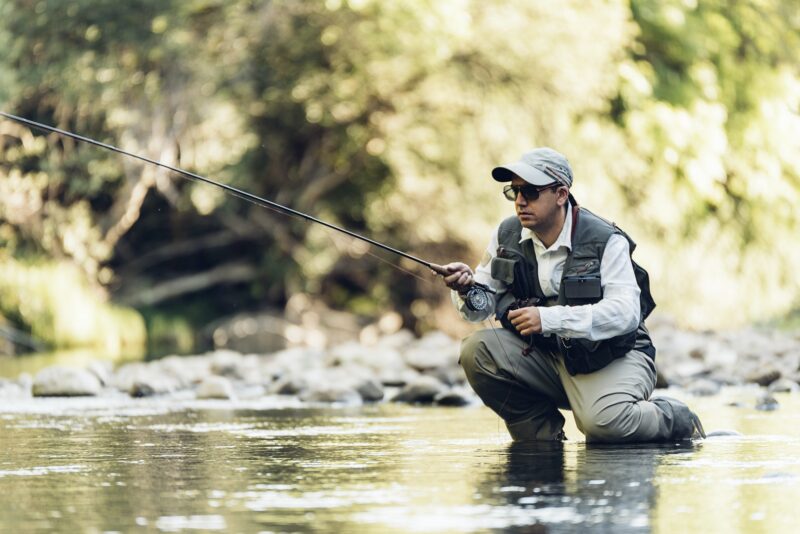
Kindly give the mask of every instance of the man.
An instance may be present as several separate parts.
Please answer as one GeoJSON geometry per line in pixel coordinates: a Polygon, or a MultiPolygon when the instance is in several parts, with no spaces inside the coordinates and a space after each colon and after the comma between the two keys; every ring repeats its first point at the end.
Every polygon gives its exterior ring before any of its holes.
{"type": "Polygon", "coordinates": [[[562,440],[564,420],[558,409],[571,409],[579,428],[591,442],[647,442],[688,439],[695,435],[705,437],[699,419],[683,402],[663,397],[649,400],[656,383],[655,350],[643,321],[655,305],[650,295],[647,273],[630,259],[635,243],[617,227],[579,206],[570,192],[574,174],[565,156],[549,148],[538,148],[524,154],[519,161],[493,169],[492,176],[497,182],[508,182],[502,193],[515,204],[516,214],[500,223],[476,272],[463,263],[448,263],[444,279],[463,318],[473,322],[484,321],[494,313],[504,327],[477,331],[462,342],[460,362],[473,389],[505,422],[513,440],[562,440]],[[489,302],[481,308],[464,299],[475,283],[491,287],[496,293],[486,293],[489,302]]]}

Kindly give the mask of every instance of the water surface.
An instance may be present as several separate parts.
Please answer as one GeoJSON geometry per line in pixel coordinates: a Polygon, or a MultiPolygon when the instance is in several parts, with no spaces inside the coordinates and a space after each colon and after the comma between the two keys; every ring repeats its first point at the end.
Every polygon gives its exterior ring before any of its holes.
{"type": "Polygon", "coordinates": [[[513,446],[495,416],[483,407],[461,409],[421,408],[385,404],[358,408],[308,407],[291,400],[265,399],[259,402],[130,400],[126,398],[3,401],[0,419],[0,530],[79,532],[131,531],[330,532],[367,533],[404,532],[572,532],[590,527],[592,532],[790,532],[800,524],[800,398],[780,395],[781,408],[773,413],[726,405],[734,397],[749,406],[756,391],[738,390],[720,396],[692,401],[708,428],[735,428],[746,435],[681,445],[587,446],[573,426],[566,429],[570,440],[562,446],[513,446]]]}

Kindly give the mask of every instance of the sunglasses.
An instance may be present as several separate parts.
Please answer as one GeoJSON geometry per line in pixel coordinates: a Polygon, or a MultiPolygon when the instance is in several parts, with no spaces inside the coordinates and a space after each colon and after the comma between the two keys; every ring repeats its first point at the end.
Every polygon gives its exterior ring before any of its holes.
{"type": "Polygon", "coordinates": [[[520,192],[526,201],[534,201],[538,199],[541,192],[552,188],[561,186],[563,184],[557,183],[554,183],[539,187],[530,184],[520,185],[508,185],[503,188],[503,193],[506,199],[510,201],[515,201],[520,192]]]}

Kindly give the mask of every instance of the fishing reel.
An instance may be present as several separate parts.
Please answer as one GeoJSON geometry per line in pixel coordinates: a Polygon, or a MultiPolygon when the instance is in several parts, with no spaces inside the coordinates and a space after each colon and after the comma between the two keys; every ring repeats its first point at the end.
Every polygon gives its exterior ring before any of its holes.
{"type": "Polygon", "coordinates": [[[489,293],[497,293],[494,289],[486,285],[475,282],[462,297],[467,308],[471,311],[478,312],[482,312],[488,309],[490,305],[490,300],[489,293]]]}

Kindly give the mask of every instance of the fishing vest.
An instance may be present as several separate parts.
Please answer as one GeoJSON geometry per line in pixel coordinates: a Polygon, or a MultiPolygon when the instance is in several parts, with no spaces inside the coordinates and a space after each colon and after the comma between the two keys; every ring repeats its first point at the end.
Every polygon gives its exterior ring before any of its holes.
{"type": "Polygon", "coordinates": [[[628,235],[612,223],[573,203],[572,215],[572,247],[565,261],[558,296],[549,298],[544,295],[539,282],[537,261],[531,240],[520,242],[522,227],[517,216],[510,217],[502,222],[498,231],[498,251],[491,265],[492,277],[507,284],[510,290],[500,298],[496,307],[496,316],[503,326],[533,346],[547,351],[560,353],[563,357],[566,369],[572,375],[597,371],[635,348],[655,360],[655,348],[643,322],[656,305],[650,292],[648,273],[631,259],[640,291],[640,323],[634,331],[601,341],[541,335],[522,336],[506,317],[510,310],[527,306],[578,305],[595,304],[603,298],[600,265],[607,242],[612,235],[619,234],[628,239],[631,255],[636,246],[628,235]]]}

